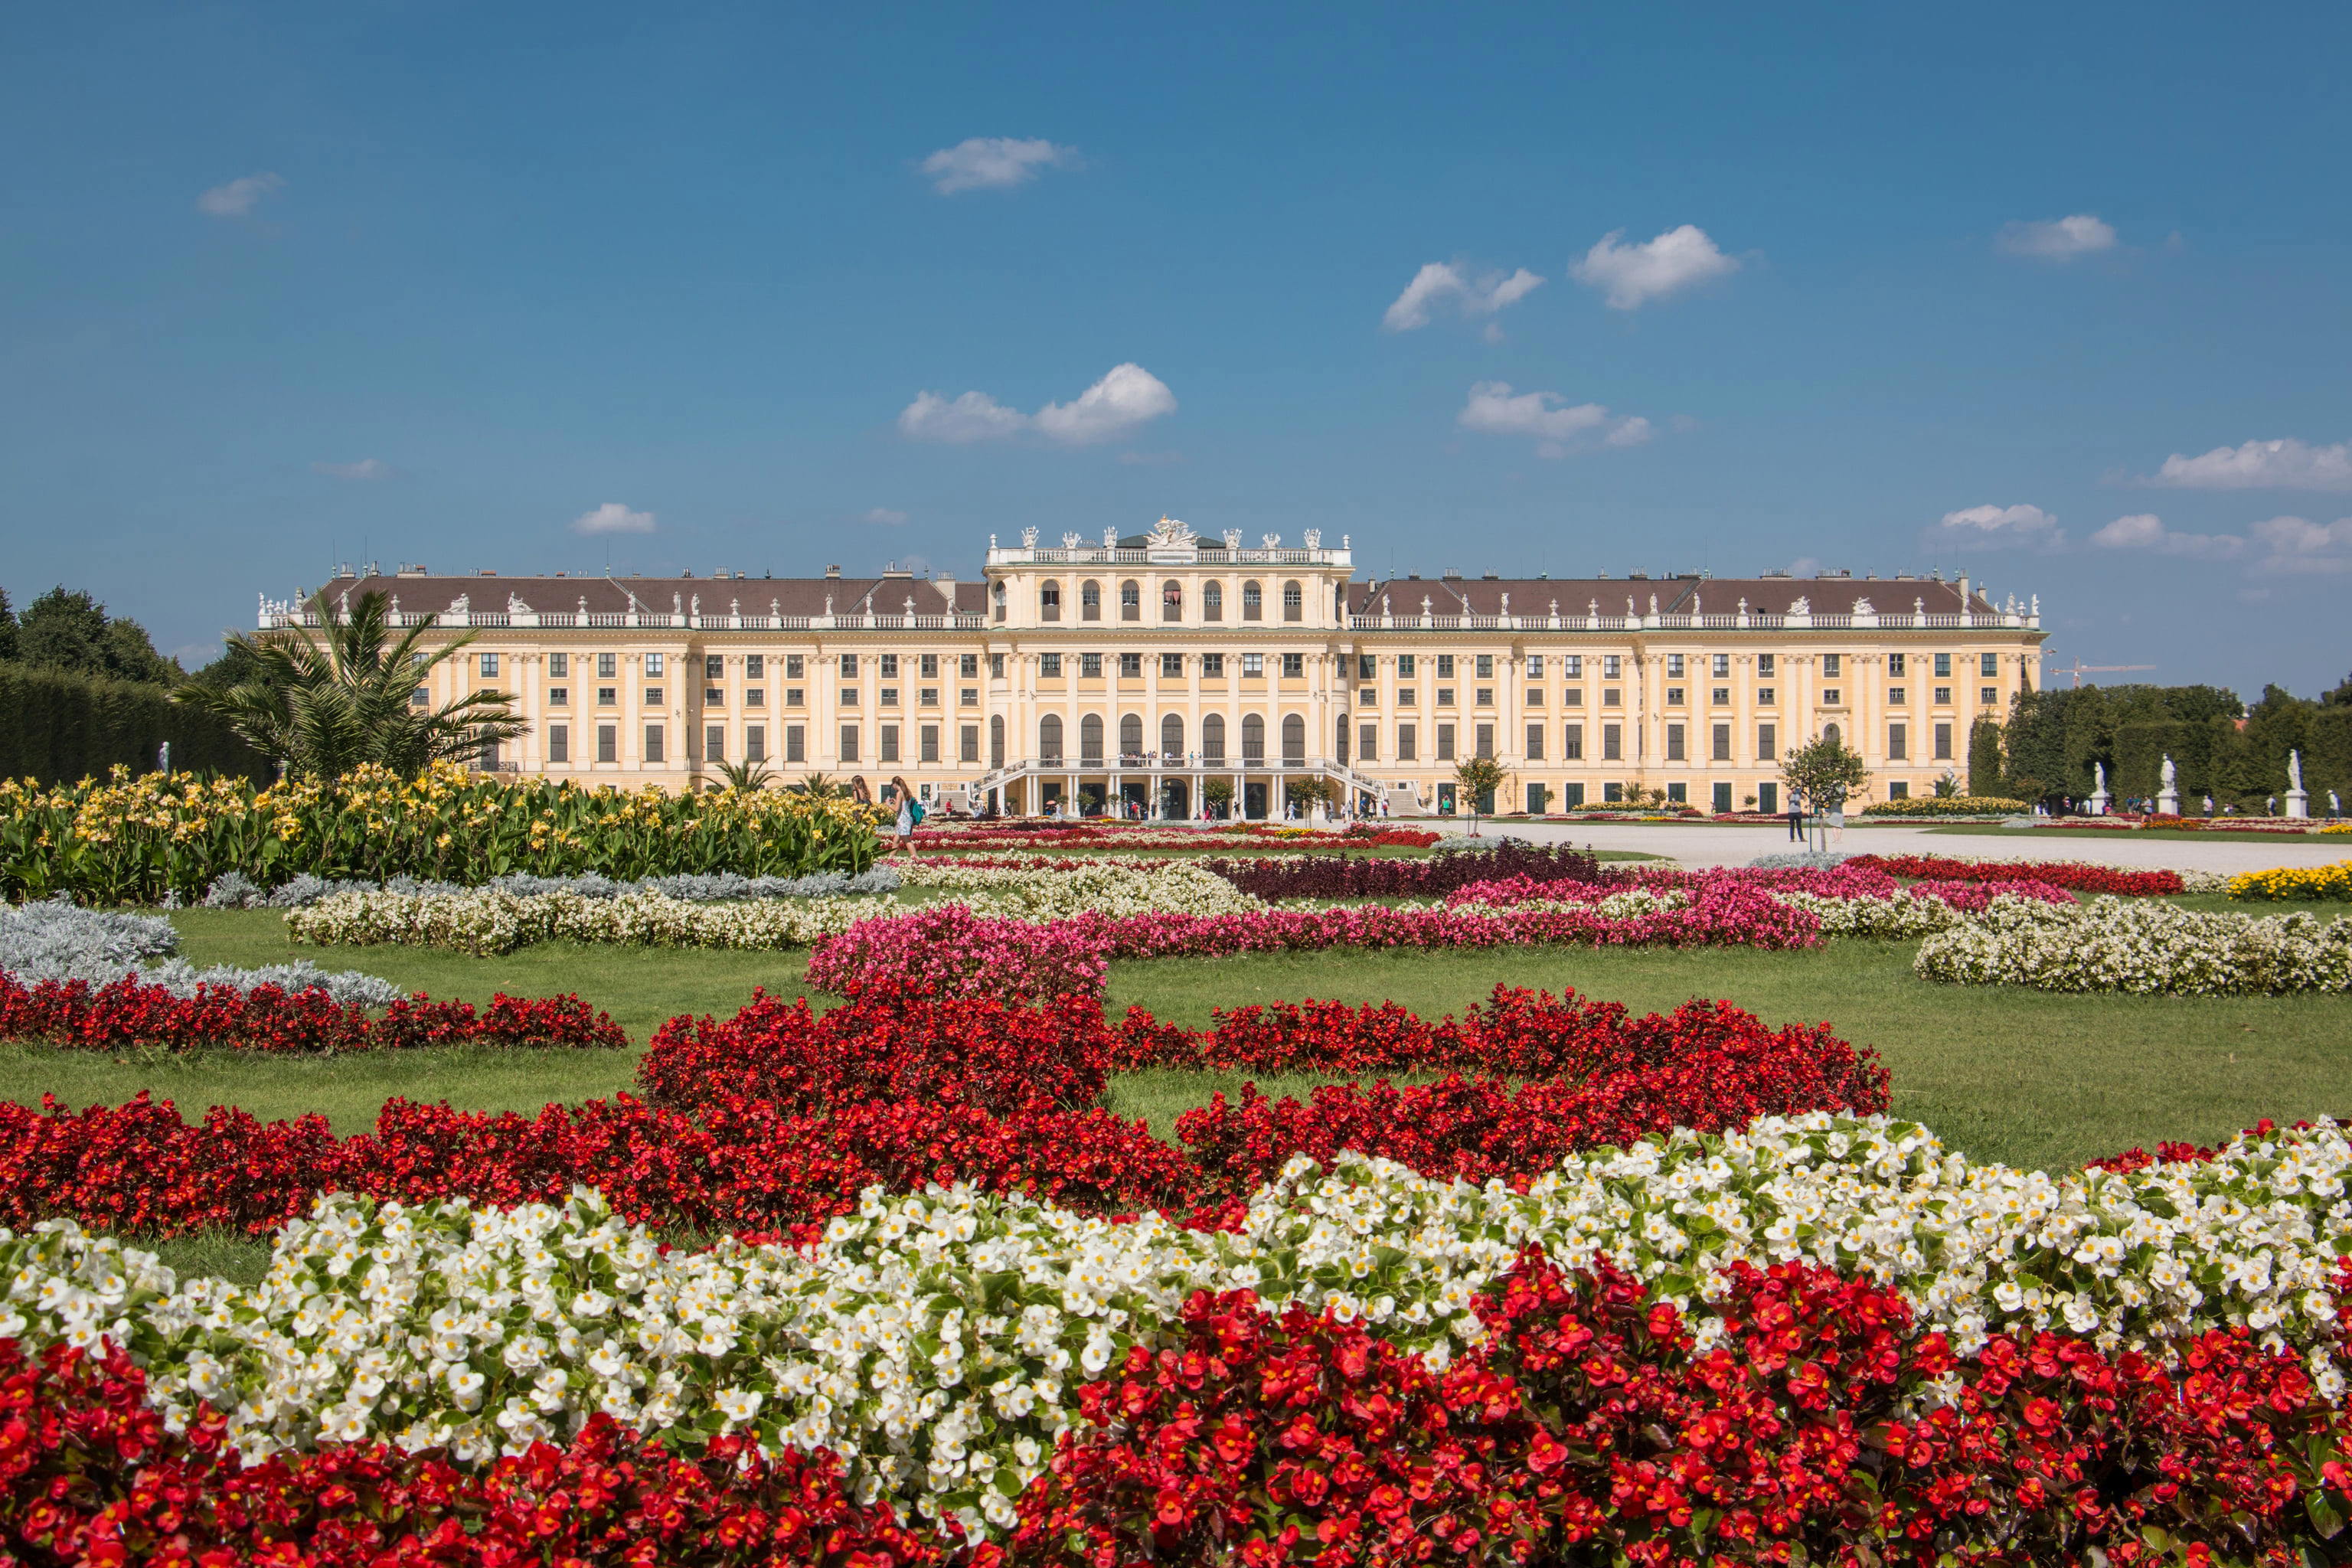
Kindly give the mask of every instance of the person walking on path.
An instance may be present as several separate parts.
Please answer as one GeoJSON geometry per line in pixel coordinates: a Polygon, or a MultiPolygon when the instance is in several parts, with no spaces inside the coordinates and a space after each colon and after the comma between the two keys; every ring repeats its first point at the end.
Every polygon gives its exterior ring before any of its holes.
{"type": "Polygon", "coordinates": [[[1793,788],[1790,793],[1787,815],[1790,841],[1801,841],[1803,835],[1802,828],[1803,814],[1801,797],[1793,788]]]}

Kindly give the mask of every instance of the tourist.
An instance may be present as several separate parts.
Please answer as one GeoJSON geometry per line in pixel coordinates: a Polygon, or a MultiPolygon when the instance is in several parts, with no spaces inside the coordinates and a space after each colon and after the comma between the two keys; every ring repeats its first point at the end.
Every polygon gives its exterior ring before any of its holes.
{"type": "Polygon", "coordinates": [[[1789,838],[1792,841],[1801,841],[1803,837],[1802,828],[1803,815],[1801,798],[1799,793],[1792,788],[1790,793],[1788,808],[1786,813],[1789,827],[1789,838]]]}

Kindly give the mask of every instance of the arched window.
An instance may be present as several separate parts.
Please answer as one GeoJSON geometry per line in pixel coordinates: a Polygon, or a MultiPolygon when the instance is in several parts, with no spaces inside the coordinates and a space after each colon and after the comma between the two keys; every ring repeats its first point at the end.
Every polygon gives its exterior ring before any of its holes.
{"type": "Polygon", "coordinates": [[[1103,763],[1105,725],[1100,715],[1088,714],[1080,720],[1080,760],[1083,764],[1098,766],[1103,763]]]}
{"type": "Polygon", "coordinates": [[[1143,750],[1144,727],[1141,716],[1135,714],[1128,714],[1121,717],[1119,728],[1119,752],[1122,762],[1139,760],[1143,750]]]}
{"type": "Polygon", "coordinates": [[[1306,760],[1306,724],[1302,716],[1291,713],[1283,720],[1282,730],[1283,762],[1287,766],[1302,766],[1306,760]]]}
{"type": "Polygon", "coordinates": [[[991,719],[991,768],[1000,769],[1005,766],[1006,755],[1006,737],[1004,718],[1001,715],[993,715],[991,719]]]}
{"type": "Polygon", "coordinates": [[[1181,761],[1184,753],[1183,721],[1180,715],[1171,713],[1164,716],[1161,723],[1160,750],[1162,761],[1181,761]]]}
{"type": "Polygon", "coordinates": [[[1245,765],[1263,765],[1265,758],[1265,727],[1263,716],[1254,713],[1244,715],[1242,721],[1242,760],[1245,765]]]}
{"type": "Polygon", "coordinates": [[[1221,622],[1223,617],[1223,594],[1222,584],[1214,580],[1204,584],[1202,597],[1202,611],[1204,621],[1221,622]]]}
{"type": "Polygon", "coordinates": [[[1134,580],[1126,580],[1120,584],[1119,595],[1122,621],[1139,621],[1140,616],[1140,595],[1139,583],[1134,580]]]}
{"type": "Polygon", "coordinates": [[[1242,618],[1245,621],[1257,621],[1262,619],[1262,595],[1260,584],[1253,580],[1244,584],[1242,591],[1242,618]]]}
{"type": "Polygon", "coordinates": [[[1839,743],[1841,740],[1841,731],[1839,725],[1833,722],[1824,726],[1823,738],[1831,743],[1839,743]]]}
{"type": "Polygon", "coordinates": [[[1202,718],[1201,733],[1203,763],[1213,765],[1222,765],[1225,759],[1225,724],[1223,715],[1212,713],[1202,718]]]}
{"type": "Polygon", "coordinates": [[[1285,582],[1282,592],[1283,605],[1283,619],[1286,622],[1297,622],[1303,618],[1303,593],[1301,585],[1297,580],[1285,582]]]}
{"type": "Polygon", "coordinates": [[[1182,586],[1175,581],[1169,581],[1163,584],[1161,598],[1164,622],[1181,622],[1182,616],[1182,586]]]}
{"type": "Polygon", "coordinates": [[[1336,722],[1336,745],[1334,755],[1339,763],[1345,764],[1349,761],[1349,721],[1343,715],[1336,722]]]}
{"type": "Polygon", "coordinates": [[[1042,762],[1048,763],[1058,763],[1062,761],[1063,742],[1063,722],[1060,716],[1049,713],[1041,718],[1039,727],[1039,755],[1042,762]]]}
{"type": "Polygon", "coordinates": [[[1040,585],[1039,599],[1042,620],[1048,622],[1058,621],[1061,617],[1061,593],[1058,582],[1047,581],[1040,585]]]}
{"type": "Polygon", "coordinates": [[[1082,621],[1099,621],[1101,617],[1101,590],[1098,583],[1090,580],[1082,584],[1080,590],[1080,609],[1082,621]]]}
{"type": "Polygon", "coordinates": [[[992,595],[994,612],[994,619],[999,622],[1005,621],[1007,613],[1007,591],[1004,584],[1001,581],[993,584],[992,595]]]}

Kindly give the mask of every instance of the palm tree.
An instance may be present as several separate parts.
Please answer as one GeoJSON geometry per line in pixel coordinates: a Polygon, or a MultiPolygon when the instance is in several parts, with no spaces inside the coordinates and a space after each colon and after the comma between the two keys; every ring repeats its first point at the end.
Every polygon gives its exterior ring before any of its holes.
{"type": "Polygon", "coordinates": [[[296,773],[331,778],[369,763],[412,775],[436,760],[472,761],[490,747],[527,733],[530,725],[513,711],[511,696],[497,691],[474,691],[434,710],[421,704],[426,673],[475,640],[469,633],[431,651],[419,646],[436,620],[425,616],[393,643],[388,602],[382,593],[367,592],[342,610],[322,591],[310,601],[323,636],[298,627],[255,637],[232,633],[229,645],[250,659],[250,678],[223,689],[185,683],[174,689],[172,700],[211,712],[266,755],[280,758],[296,773]]]}
{"type": "Polygon", "coordinates": [[[720,763],[718,770],[724,780],[727,790],[737,793],[758,793],[767,788],[775,775],[764,761],[720,763]]]}

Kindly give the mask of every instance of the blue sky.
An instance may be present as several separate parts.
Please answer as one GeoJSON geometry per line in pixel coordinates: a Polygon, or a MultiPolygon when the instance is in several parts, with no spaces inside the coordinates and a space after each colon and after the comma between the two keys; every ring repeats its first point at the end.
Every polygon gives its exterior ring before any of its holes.
{"type": "Polygon", "coordinates": [[[2315,689],[2352,668],[2352,216],[2346,6],[1607,7],[817,7],[361,4],[26,7],[0,23],[0,128],[14,152],[0,197],[0,581],[20,603],[57,580],[86,586],[189,654],[344,558],[424,562],[436,570],[871,571],[893,557],[971,574],[989,532],[1131,530],[1169,510],[1205,531],[1347,534],[1372,571],[1964,570],[1999,593],[2042,595],[2055,663],[2155,664],[2148,679],[2315,689]]]}

